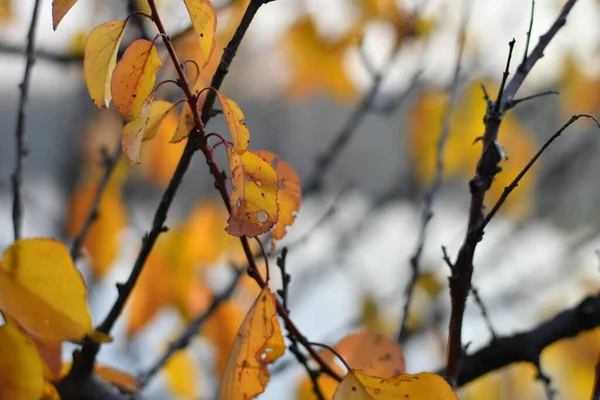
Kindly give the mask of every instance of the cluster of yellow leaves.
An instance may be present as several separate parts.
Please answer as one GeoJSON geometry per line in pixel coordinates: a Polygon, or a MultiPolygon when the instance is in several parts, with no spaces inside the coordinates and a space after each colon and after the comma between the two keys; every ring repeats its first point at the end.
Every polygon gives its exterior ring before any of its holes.
{"type": "MultiPolygon", "coordinates": [[[[450,131],[444,154],[444,176],[470,179],[473,175],[481,153],[481,143],[475,143],[476,139],[482,136],[484,131],[483,117],[487,107],[479,82],[472,82],[465,90],[463,97],[455,106],[450,125],[450,131]]],[[[441,91],[430,91],[422,94],[417,101],[411,114],[410,141],[411,154],[415,157],[414,163],[419,181],[429,184],[435,176],[437,145],[442,129],[442,118],[447,104],[446,95],[441,91]]],[[[486,200],[488,205],[493,205],[504,189],[514,179],[536,151],[531,134],[510,114],[505,115],[500,130],[499,140],[508,158],[500,164],[501,170],[493,183],[486,200]]],[[[528,211],[531,204],[533,190],[531,183],[535,178],[535,171],[530,171],[521,182],[518,188],[507,201],[503,208],[515,216],[521,216],[528,211]]],[[[490,93],[494,92],[491,85],[486,85],[490,93]]]]}
{"type": "MultiPolygon", "coordinates": [[[[391,340],[385,335],[368,331],[363,331],[347,336],[334,346],[335,350],[342,356],[352,369],[346,373],[343,381],[339,383],[329,376],[322,375],[318,377],[317,382],[323,394],[326,399],[359,399],[363,400],[404,398],[416,400],[432,399],[447,400],[457,400],[456,396],[444,379],[439,376],[429,373],[422,373],[414,375],[404,373],[405,369],[404,355],[399,345],[391,340]]],[[[301,400],[311,400],[316,398],[311,380],[306,376],[298,386],[297,398],[301,400]]],[[[343,374],[341,368],[335,363],[334,356],[329,350],[323,350],[319,353],[337,373],[343,374]]]]}
{"type": "Polygon", "coordinates": [[[0,263],[0,311],[5,322],[0,329],[0,398],[17,400],[58,399],[58,395],[50,382],[61,378],[61,343],[67,341],[77,343],[87,336],[99,341],[106,341],[111,339],[93,330],[91,318],[86,300],[86,288],[80,273],[75,267],[67,249],[63,243],[50,239],[22,239],[15,242],[6,250],[0,263]]]}
{"type": "Polygon", "coordinates": [[[288,91],[291,96],[301,98],[319,92],[331,94],[337,101],[348,102],[354,97],[356,90],[346,66],[346,56],[349,50],[357,45],[367,25],[374,22],[382,22],[391,25],[396,35],[394,46],[396,50],[410,38],[425,37],[432,29],[432,23],[411,14],[398,6],[398,2],[394,0],[355,0],[359,16],[343,35],[335,39],[327,38],[322,34],[318,32],[314,19],[308,15],[301,16],[285,34],[281,43],[291,66],[291,75],[288,91]]]}

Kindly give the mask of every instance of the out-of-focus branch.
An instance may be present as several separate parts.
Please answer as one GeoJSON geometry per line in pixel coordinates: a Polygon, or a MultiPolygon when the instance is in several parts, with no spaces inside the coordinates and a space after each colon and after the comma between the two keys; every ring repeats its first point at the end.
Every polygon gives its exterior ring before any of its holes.
{"type": "Polygon", "coordinates": [[[35,62],[35,44],[38,16],[41,0],[36,0],[34,4],[31,20],[27,36],[26,63],[21,84],[19,85],[21,94],[20,95],[17,117],[17,122],[15,136],[16,140],[15,159],[15,169],[12,178],[13,202],[12,215],[14,239],[20,239],[22,226],[23,212],[22,188],[23,162],[27,154],[25,131],[26,109],[28,98],[32,69],[35,62]]]}
{"type": "Polygon", "coordinates": [[[433,204],[436,196],[443,183],[444,159],[446,145],[450,132],[450,122],[456,100],[458,94],[459,80],[466,39],[466,32],[470,10],[470,2],[466,2],[464,7],[462,20],[458,34],[458,50],[452,80],[448,90],[449,98],[442,119],[442,129],[437,144],[436,161],[434,181],[431,187],[425,195],[424,205],[421,217],[421,221],[418,238],[414,252],[410,259],[411,273],[411,277],[405,291],[405,300],[403,309],[403,313],[397,337],[397,342],[401,343],[406,335],[409,313],[416,284],[419,277],[421,268],[420,263],[422,253],[425,245],[428,225],[433,216],[433,204]]]}

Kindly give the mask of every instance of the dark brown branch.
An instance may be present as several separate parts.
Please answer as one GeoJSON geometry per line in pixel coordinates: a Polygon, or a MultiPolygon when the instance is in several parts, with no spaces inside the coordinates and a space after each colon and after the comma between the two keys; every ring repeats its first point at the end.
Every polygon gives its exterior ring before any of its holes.
{"type": "Polygon", "coordinates": [[[103,194],[107,186],[113,171],[119,159],[121,152],[121,137],[112,155],[108,155],[103,148],[103,152],[104,173],[99,182],[87,217],[83,224],[79,233],[75,238],[71,246],[70,255],[74,262],[80,257],[81,249],[93,224],[99,216],[98,213],[99,205],[103,194]]]}
{"type": "Polygon", "coordinates": [[[460,72],[464,53],[466,32],[470,8],[470,4],[466,4],[458,34],[458,50],[452,80],[448,90],[449,98],[442,119],[442,128],[437,142],[436,153],[436,161],[434,181],[432,185],[425,195],[424,205],[421,217],[420,228],[415,250],[410,259],[411,275],[409,282],[405,290],[405,298],[402,317],[396,341],[401,344],[407,335],[408,319],[414,291],[419,277],[421,268],[420,263],[422,253],[426,242],[427,230],[429,223],[433,217],[433,204],[436,196],[443,183],[444,159],[446,145],[450,132],[450,122],[458,92],[460,72]]]}
{"type": "Polygon", "coordinates": [[[16,130],[15,135],[16,140],[15,159],[15,169],[12,178],[13,202],[12,215],[14,239],[17,240],[21,238],[21,234],[23,214],[22,184],[23,168],[23,163],[28,151],[26,145],[25,131],[26,112],[32,69],[35,62],[35,42],[36,36],[38,15],[41,2],[40,0],[35,1],[27,37],[26,62],[22,81],[19,86],[21,92],[18,109],[16,130]]]}
{"type": "Polygon", "coordinates": [[[529,52],[529,48],[532,30],[534,18],[535,4],[535,0],[531,0],[531,10],[529,27],[526,36],[526,42],[523,56],[522,63],[525,62],[529,52]]]}
{"type": "Polygon", "coordinates": [[[215,295],[206,311],[189,323],[185,329],[168,347],[168,348],[152,366],[138,376],[137,381],[137,386],[142,390],[147,384],[167,363],[172,356],[180,350],[185,349],[191,342],[193,338],[197,336],[207,319],[213,314],[222,303],[231,298],[238,284],[240,279],[245,270],[234,268],[235,272],[235,276],[227,288],[222,293],[215,295]]]}
{"type": "Polygon", "coordinates": [[[504,157],[501,147],[498,142],[498,133],[504,114],[512,103],[515,95],[529,73],[536,63],[543,55],[544,51],[561,27],[565,25],[567,16],[573,7],[577,0],[568,0],[555,21],[547,32],[541,36],[538,43],[531,53],[522,62],[511,80],[507,82],[509,71],[510,60],[514,43],[510,44],[510,51],[499,92],[498,97],[492,107],[488,106],[484,119],[485,129],[482,138],[482,152],[476,168],[475,176],[469,183],[471,198],[467,231],[464,241],[459,251],[450,280],[451,311],[447,359],[446,374],[450,383],[455,385],[459,368],[459,363],[463,352],[462,347],[462,325],[466,301],[471,285],[471,280],[473,272],[473,258],[478,243],[482,238],[482,232],[479,228],[484,222],[484,201],[486,192],[490,188],[495,176],[500,170],[498,164],[504,157]]]}
{"type": "MultiPolygon", "coordinates": [[[[592,330],[600,326],[600,293],[586,298],[574,307],[565,310],[528,331],[498,338],[492,341],[486,346],[469,355],[463,357],[457,377],[457,385],[462,386],[490,372],[498,370],[513,363],[522,362],[529,362],[535,365],[539,361],[542,351],[547,347],[561,340],[574,337],[583,332],[592,330]]],[[[439,373],[444,373],[440,369],[439,373]]]]}

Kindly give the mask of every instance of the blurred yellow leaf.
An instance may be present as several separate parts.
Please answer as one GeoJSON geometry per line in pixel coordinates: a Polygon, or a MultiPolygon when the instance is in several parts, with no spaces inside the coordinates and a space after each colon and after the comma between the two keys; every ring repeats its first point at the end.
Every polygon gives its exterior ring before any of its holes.
{"type": "Polygon", "coordinates": [[[108,107],[112,98],[111,89],[111,81],[113,72],[116,66],[118,49],[122,39],[125,27],[125,21],[110,21],[97,26],[89,35],[85,46],[84,55],[84,75],[90,96],[96,105],[101,108],[108,107]]]}
{"type": "Polygon", "coordinates": [[[270,151],[260,150],[254,152],[265,160],[274,168],[279,180],[279,188],[277,192],[277,201],[279,208],[279,218],[271,233],[272,235],[272,250],[276,249],[276,242],[285,236],[287,227],[293,224],[300,207],[301,197],[301,191],[300,180],[294,168],[289,164],[270,151]]]}
{"type": "Polygon", "coordinates": [[[102,365],[96,365],[94,368],[94,372],[99,376],[108,382],[130,393],[137,393],[139,390],[137,386],[136,379],[127,373],[123,371],[108,366],[102,365]]]}
{"type": "Polygon", "coordinates": [[[74,5],[78,0],[52,0],[52,13],[53,29],[56,30],[59,24],[67,13],[74,5]]]}
{"type": "Polygon", "coordinates": [[[156,315],[165,307],[173,303],[173,289],[174,281],[172,272],[167,261],[159,250],[155,248],[150,254],[145,266],[142,271],[138,281],[133,290],[128,307],[126,334],[131,337],[153,320],[156,315]]]}
{"type": "Polygon", "coordinates": [[[166,374],[167,386],[172,394],[180,398],[193,400],[199,398],[199,391],[198,384],[199,374],[198,369],[191,359],[189,354],[184,351],[178,351],[171,357],[164,368],[164,373],[166,374]]]}
{"type": "MultiPolygon", "coordinates": [[[[121,247],[120,234],[127,224],[126,210],[122,200],[118,179],[115,175],[108,184],[101,196],[98,208],[98,215],[92,224],[85,241],[84,246],[90,254],[93,274],[100,279],[107,273],[115,260],[121,247]]],[[[78,187],[72,195],[70,202],[68,225],[68,235],[73,238],[80,234],[81,228],[88,217],[97,191],[97,182],[91,182],[78,187]]]]}
{"type": "Polygon", "coordinates": [[[254,237],[269,231],[277,222],[279,215],[277,200],[277,194],[279,187],[278,177],[272,166],[258,155],[250,151],[246,151],[239,155],[234,148],[228,150],[232,186],[231,199],[231,214],[228,220],[227,232],[234,236],[243,236],[254,237]]]}
{"type": "Polygon", "coordinates": [[[572,58],[572,56],[565,59],[564,64],[564,69],[559,81],[560,89],[560,93],[559,100],[564,113],[569,116],[575,113],[585,113],[593,115],[597,114],[600,107],[600,79],[596,76],[591,76],[585,73],[577,61],[572,58]]]}
{"type": "Polygon", "coordinates": [[[441,376],[425,372],[414,375],[408,374],[400,374],[387,379],[365,375],[358,371],[350,371],[344,378],[338,387],[333,397],[333,400],[393,400],[397,399],[418,400],[458,400],[458,396],[454,393],[449,385],[441,376]]]}
{"type": "Polygon", "coordinates": [[[41,359],[33,340],[14,323],[7,321],[0,329],[0,398],[9,400],[27,400],[38,399],[42,396],[44,389],[43,368],[41,359]]]}
{"type": "MultiPolygon", "coordinates": [[[[487,106],[478,82],[473,82],[467,87],[463,96],[456,105],[451,120],[449,136],[446,145],[444,159],[444,176],[470,179],[474,174],[476,165],[481,153],[481,143],[474,144],[475,139],[483,135],[484,129],[483,119],[487,106]]],[[[430,184],[435,175],[437,151],[437,143],[442,130],[442,118],[446,105],[446,96],[443,92],[431,91],[423,94],[418,100],[411,114],[410,138],[411,154],[414,159],[417,176],[422,183],[430,184]]],[[[508,159],[500,163],[501,172],[497,174],[486,199],[486,205],[493,205],[504,190],[527,163],[536,150],[531,134],[508,113],[504,116],[499,135],[499,141],[503,146],[508,159]]],[[[535,180],[535,169],[528,173],[502,208],[514,216],[521,216],[529,210],[533,193],[531,182],[535,180]]],[[[487,85],[488,91],[494,92],[491,85],[487,85]]]]}
{"type": "Polygon", "coordinates": [[[300,98],[304,98],[316,92],[323,92],[328,93],[335,97],[338,101],[347,102],[352,100],[356,93],[356,89],[350,80],[344,64],[345,55],[348,47],[356,41],[353,34],[332,42],[326,40],[318,35],[313,19],[307,16],[302,16],[283,37],[282,46],[288,55],[291,66],[291,73],[289,90],[291,95],[300,98]]]}
{"type": "Polygon", "coordinates": [[[215,44],[215,36],[217,24],[217,15],[213,6],[209,0],[183,0],[190,16],[195,33],[199,42],[202,56],[202,61],[199,65],[200,68],[204,67],[210,60],[215,44]]]}
{"type": "Polygon", "coordinates": [[[208,340],[215,346],[216,352],[216,371],[219,378],[223,378],[232,349],[239,329],[244,319],[244,315],[242,310],[238,304],[231,300],[228,300],[223,302],[207,320],[203,331],[208,340]]]}
{"type": "Polygon", "coordinates": [[[268,365],[284,354],[285,345],[276,313],[276,298],[266,287],[260,294],[246,316],[241,326],[232,349],[223,379],[220,386],[219,400],[240,399],[238,398],[251,399],[263,392],[270,378],[270,374],[267,368],[268,365]]]}
{"type": "Polygon", "coordinates": [[[113,72],[112,78],[111,89],[114,103],[117,109],[121,114],[124,120],[128,121],[137,115],[140,111],[145,101],[153,89],[156,78],[156,73],[163,65],[153,42],[142,39],[138,39],[131,44],[126,50],[113,72]]]}
{"type": "Polygon", "coordinates": [[[67,341],[78,342],[88,333],[92,331],[91,318],[86,301],[86,288],[80,273],[75,267],[67,249],[62,242],[49,239],[23,239],[15,242],[5,251],[0,271],[0,309],[18,322],[19,325],[42,341],[67,341]]]}
{"type": "Polygon", "coordinates": [[[14,16],[14,11],[13,7],[12,0],[0,0],[0,21],[5,22],[12,20],[14,16]]]}
{"type": "Polygon", "coordinates": [[[39,400],[61,400],[61,399],[55,387],[51,382],[47,381],[44,382],[43,393],[39,400]]]}
{"type": "MultiPolygon", "coordinates": [[[[469,383],[460,389],[461,398],[465,400],[477,400],[481,399],[492,400],[527,400],[545,397],[545,391],[540,382],[536,381],[537,372],[534,366],[529,363],[521,362],[523,363],[517,363],[488,374],[469,383]]],[[[553,380],[553,388],[557,389],[555,380],[553,380]]],[[[559,389],[559,393],[568,393],[559,389]]],[[[561,371],[563,371],[564,365],[561,365],[561,371]]],[[[553,378],[556,376],[552,374],[553,378]]]]}
{"type": "Polygon", "coordinates": [[[144,133],[150,118],[154,96],[150,95],[143,104],[140,112],[129,121],[124,127],[122,137],[122,147],[124,152],[131,164],[139,164],[140,162],[139,156],[142,142],[144,139],[144,133]]]}

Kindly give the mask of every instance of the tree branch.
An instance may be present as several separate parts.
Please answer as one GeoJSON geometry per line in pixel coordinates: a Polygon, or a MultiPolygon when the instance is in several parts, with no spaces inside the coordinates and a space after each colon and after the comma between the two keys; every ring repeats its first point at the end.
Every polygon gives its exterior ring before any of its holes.
{"type": "Polygon", "coordinates": [[[577,0],[568,0],[555,21],[547,32],[541,36],[538,43],[529,56],[522,61],[512,79],[507,82],[510,60],[514,43],[511,42],[509,56],[496,102],[488,106],[484,119],[485,129],[482,139],[482,152],[476,168],[475,176],[469,183],[471,198],[467,232],[463,243],[460,249],[450,278],[451,314],[449,328],[449,333],[446,374],[451,384],[455,385],[459,368],[459,362],[462,355],[462,325],[467,296],[471,287],[471,280],[473,272],[473,257],[478,243],[482,238],[482,232],[479,228],[484,220],[484,203],[485,195],[499,170],[498,163],[505,157],[497,140],[499,130],[504,114],[508,109],[516,93],[535,64],[543,55],[545,49],[561,27],[565,25],[567,16],[573,7],[577,0]]]}
{"type": "Polygon", "coordinates": [[[23,204],[21,188],[22,184],[23,167],[23,163],[28,151],[26,145],[25,131],[26,109],[28,98],[32,69],[35,62],[35,40],[36,36],[38,15],[41,2],[40,0],[35,1],[27,37],[26,62],[22,81],[19,86],[21,92],[18,109],[16,130],[15,169],[12,178],[13,202],[12,215],[14,239],[18,240],[21,236],[23,213],[23,204]]]}

